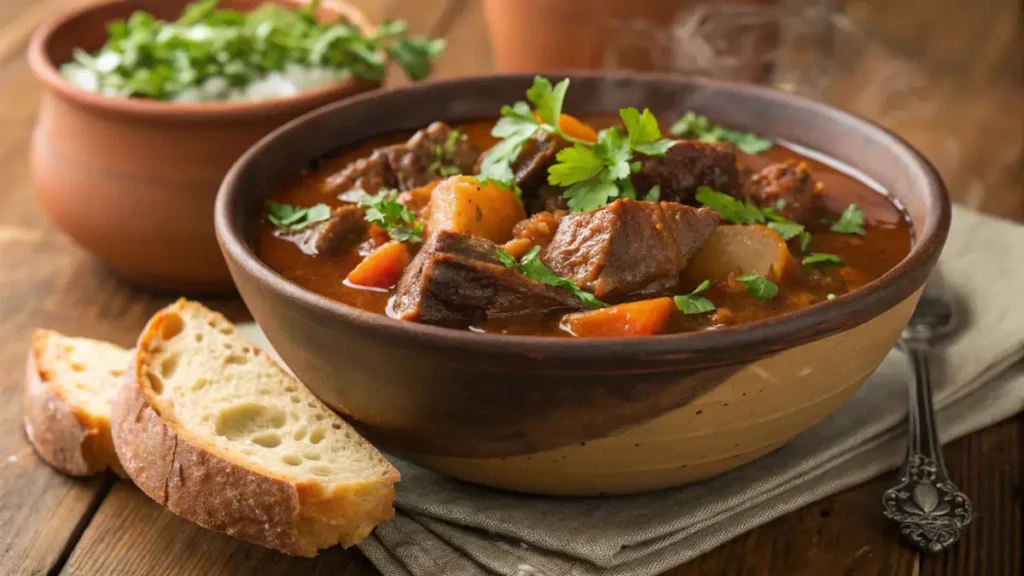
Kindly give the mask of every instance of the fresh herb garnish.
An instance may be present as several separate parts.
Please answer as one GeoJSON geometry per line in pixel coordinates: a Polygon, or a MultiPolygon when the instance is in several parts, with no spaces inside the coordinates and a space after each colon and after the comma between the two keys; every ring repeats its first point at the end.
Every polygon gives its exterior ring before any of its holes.
{"type": "Polygon", "coordinates": [[[593,295],[584,291],[572,281],[567,278],[557,276],[539,259],[538,255],[541,250],[541,246],[534,246],[516,263],[515,258],[501,247],[496,248],[497,257],[507,267],[516,269],[528,278],[550,286],[562,288],[571,291],[587,308],[604,308],[608,306],[593,295]]]}
{"type": "Polygon", "coordinates": [[[620,116],[626,128],[625,135],[616,126],[598,132],[598,143],[576,142],[573,147],[561,150],[556,157],[558,162],[549,168],[548,183],[557,186],[569,186],[562,196],[568,199],[568,207],[575,212],[587,211],[606,205],[617,197],[635,199],[636,193],[629,179],[630,175],[642,168],[641,163],[633,160],[634,152],[655,156],[662,155],[676,143],[663,138],[656,118],[648,108],[641,111],[631,107],[620,110],[620,116]]]}
{"type": "Polygon", "coordinates": [[[676,142],[663,139],[655,115],[646,109],[625,108],[619,111],[626,129],[625,135],[617,126],[600,131],[597,142],[586,141],[566,134],[560,129],[560,119],[569,80],[565,79],[554,85],[548,79],[537,76],[526,97],[533,106],[522,100],[501,109],[501,117],[490,133],[501,140],[486,155],[481,165],[479,180],[497,182],[505,188],[514,186],[513,164],[518,157],[525,143],[541,130],[562,138],[574,145],[560,151],[556,157],[558,162],[549,168],[548,181],[551,185],[569,187],[563,194],[573,211],[587,211],[607,204],[614,198],[637,198],[628,176],[641,169],[641,163],[633,161],[633,152],[651,155],[661,155],[676,142]]]}
{"type": "Polygon", "coordinates": [[[270,201],[266,201],[267,220],[277,228],[287,230],[295,230],[330,218],[332,211],[330,207],[322,203],[309,207],[304,207],[270,201]]]}
{"type": "Polygon", "coordinates": [[[501,117],[492,129],[491,135],[502,140],[487,152],[481,164],[478,180],[495,182],[505,188],[515,188],[515,178],[512,165],[518,157],[525,143],[540,130],[559,135],[569,141],[574,142],[578,140],[561,132],[559,122],[564,97],[569,85],[569,79],[565,79],[553,86],[547,78],[537,76],[527,94],[527,98],[534,106],[534,111],[526,101],[518,101],[511,105],[502,106],[501,117]]]}
{"type": "Polygon", "coordinates": [[[700,314],[710,312],[716,310],[715,305],[708,299],[699,295],[708,289],[710,285],[710,280],[704,280],[701,284],[690,293],[686,295],[679,295],[672,297],[677,308],[685,314],[700,314]]]}
{"type": "Polygon", "coordinates": [[[458,140],[462,134],[461,130],[456,129],[450,132],[443,145],[435,144],[433,148],[434,160],[428,168],[428,171],[438,174],[444,178],[462,173],[458,167],[444,162],[452,160],[455,152],[458,140]]]}
{"type": "Polygon", "coordinates": [[[763,276],[756,274],[739,275],[736,279],[745,285],[746,290],[753,295],[759,300],[764,301],[770,300],[775,297],[778,291],[778,286],[763,276]]]}
{"type": "Polygon", "coordinates": [[[703,142],[714,143],[722,141],[728,142],[748,154],[756,155],[772,148],[774,144],[772,140],[754,134],[730,130],[710,122],[707,118],[688,111],[669,129],[674,136],[691,136],[703,142]]]}
{"type": "Polygon", "coordinates": [[[645,197],[645,201],[656,202],[660,200],[660,185],[655,184],[650,188],[645,197]]]}
{"type": "Polygon", "coordinates": [[[805,226],[791,221],[782,216],[773,208],[761,208],[748,199],[741,201],[731,196],[716,191],[707,186],[699,186],[696,193],[696,200],[704,206],[719,212],[723,220],[736,224],[764,224],[776,232],[787,242],[794,238],[799,238],[801,251],[806,252],[811,240],[811,236],[805,226]]]}
{"type": "Polygon", "coordinates": [[[217,8],[218,0],[200,0],[189,5],[175,22],[163,21],[143,11],[134,12],[127,20],[114,20],[108,23],[108,41],[94,55],[76,48],[72,61],[61,66],[61,72],[80,88],[110,96],[161,99],[223,100],[248,97],[244,87],[278,72],[288,76],[295,67],[318,72],[327,83],[349,75],[375,81],[383,78],[389,55],[415,81],[430,74],[432,63],[444,50],[444,41],[406,35],[406,24],[400,21],[384,22],[368,36],[346,19],[330,24],[320,23],[315,16],[319,0],[313,0],[303,9],[291,9],[268,3],[248,12],[217,8]]]}
{"type": "Polygon", "coordinates": [[[709,187],[703,185],[698,187],[695,197],[702,205],[718,212],[723,220],[736,224],[762,224],[766,222],[767,218],[760,208],[748,199],[741,201],[729,195],[716,191],[709,187]]]}
{"type": "Polygon", "coordinates": [[[837,233],[864,235],[865,213],[855,204],[851,203],[844,211],[841,215],[839,220],[831,225],[830,230],[837,233]]]}
{"type": "Polygon", "coordinates": [[[821,265],[841,265],[845,262],[838,255],[826,253],[811,253],[802,259],[802,265],[806,266],[821,265]]]}
{"type": "Polygon", "coordinates": [[[384,188],[376,194],[366,196],[359,201],[359,205],[367,207],[364,219],[368,222],[376,224],[385,229],[394,240],[412,243],[419,243],[423,241],[424,224],[417,222],[415,212],[397,201],[398,190],[384,188]]]}

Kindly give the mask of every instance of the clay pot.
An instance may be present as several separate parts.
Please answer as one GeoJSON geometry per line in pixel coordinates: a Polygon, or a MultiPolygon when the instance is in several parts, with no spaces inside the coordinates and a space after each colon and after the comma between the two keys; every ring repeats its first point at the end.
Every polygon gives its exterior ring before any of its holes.
{"type": "MultiPolygon", "coordinates": [[[[106,40],[106,23],[141,9],[163,18],[173,20],[190,0],[147,1],[143,0],[119,0],[68,10],[38,30],[32,39],[28,54],[32,71],[44,88],[31,146],[31,168],[39,203],[54,225],[121,275],[142,284],[163,289],[198,291],[233,290],[231,279],[217,245],[213,225],[213,208],[216,191],[225,173],[242,152],[274,128],[317,107],[378,86],[374,83],[348,80],[289,98],[247,103],[174,104],[155,100],[108,98],[80,90],[62,77],[56,67],[70,60],[74,47],[95,50],[106,40]]],[[[320,17],[333,19],[342,14],[366,30],[373,30],[370,21],[354,7],[335,0],[322,7],[320,17]]],[[[247,10],[262,4],[262,0],[223,0],[220,7],[247,10]]],[[[273,0],[282,4],[296,4],[285,0],[273,0]]]]}
{"type": "Polygon", "coordinates": [[[502,105],[520,99],[532,82],[533,74],[460,78],[361,96],[328,106],[274,132],[247,152],[226,177],[216,205],[216,229],[240,293],[271,344],[300,379],[327,404],[342,413],[377,447],[450,476],[491,486],[539,494],[582,495],[629,493],[680,485],[728,471],[773,450],[821,420],[850,398],[895,344],[940,253],[950,225],[950,204],[943,185],[928,162],[901,140],[877,126],[823,104],[754,86],[657,74],[573,72],[564,109],[583,115],[611,112],[625,106],[649,107],[662,117],[676,117],[691,109],[737,128],[808,147],[869,175],[907,210],[916,238],[908,257],[875,281],[833,300],[765,320],[705,331],[638,338],[558,338],[481,334],[402,321],[352,307],[306,290],[273,271],[253,252],[264,201],[315,160],[373,138],[442,120],[455,123],[492,116],[502,105]]]}
{"type": "Polygon", "coordinates": [[[713,3],[694,0],[484,0],[486,21],[497,70],[508,72],[595,69],[684,72],[751,81],[762,80],[764,60],[769,60],[778,42],[778,22],[772,10],[779,0],[719,0],[713,3]],[[736,63],[736,52],[744,52],[743,60],[758,60],[736,63]],[[713,60],[711,55],[723,53],[726,57],[713,60]]]}

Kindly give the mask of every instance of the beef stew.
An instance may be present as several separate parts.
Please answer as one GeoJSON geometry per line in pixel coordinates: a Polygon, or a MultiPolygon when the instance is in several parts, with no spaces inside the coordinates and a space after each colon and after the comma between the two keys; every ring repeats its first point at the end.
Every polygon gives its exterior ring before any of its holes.
{"type": "Polygon", "coordinates": [[[502,117],[453,125],[437,122],[414,134],[398,134],[367,143],[325,161],[270,198],[275,203],[303,209],[326,204],[330,218],[296,228],[265,219],[254,242],[258,256],[279,274],[310,290],[355,307],[405,320],[483,332],[570,337],[637,336],[696,331],[760,320],[834,299],[881,276],[909,254],[913,234],[903,210],[886,194],[842,171],[838,162],[776,142],[754,150],[713,136],[673,133],[676,138],[662,137],[662,127],[648,110],[624,109],[618,114],[575,118],[550,105],[551,98],[535,97],[538,89],[557,95],[548,81],[539,78],[529,94],[534,111],[524,101],[502,109],[502,117]],[[328,250],[316,248],[332,225],[344,213],[347,225],[328,250]],[[362,227],[351,222],[353,212],[364,215],[362,227]]]}

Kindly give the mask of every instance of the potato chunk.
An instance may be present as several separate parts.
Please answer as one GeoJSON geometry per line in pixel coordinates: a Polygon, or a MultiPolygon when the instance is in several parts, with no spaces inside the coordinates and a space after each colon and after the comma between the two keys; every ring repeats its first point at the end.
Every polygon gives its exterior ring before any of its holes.
{"type": "Polygon", "coordinates": [[[452,176],[437,185],[425,210],[427,232],[431,235],[443,230],[467,234],[488,239],[496,243],[503,243],[512,238],[513,226],[526,217],[523,205],[512,190],[505,190],[493,183],[480,184],[473,176],[452,176]]]}

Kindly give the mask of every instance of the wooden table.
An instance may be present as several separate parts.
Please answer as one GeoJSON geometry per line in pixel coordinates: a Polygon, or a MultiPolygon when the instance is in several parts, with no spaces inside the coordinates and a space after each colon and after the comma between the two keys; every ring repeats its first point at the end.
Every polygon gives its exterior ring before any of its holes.
{"type": "MultiPolygon", "coordinates": [[[[329,550],[316,559],[294,559],[199,528],[158,507],[131,484],[108,476],[78,481],[57,474],[41,463],[24,437],[21,421],[22,370],[30,332],[38,325],[130,345],[147,318],[174,295],[145,292],[118,281],[59,234],[44,219],[33,199],[26,156],[39,93],[22,56],[27,36],[39,22],[72,0],[0,1],[0,341],[0,386],[5,400],[0,407],[0,574],[320,574],[368,576],[377,572],[357,551],[329,550]]],[[[975,519],[962,542],[944,554],[923,557],[901,544],[894,529],[880,514],[880,495],[893,479],[887,476],[821,501],[754,530],[673,571],[671,575],[854,574],[912,575],[925,574],[1021,574],[1022,468],[1024,461],[1024,419],[1021,415],[954,443],[945,450],[953,479],[975,501],[975,519]]],[[[480,3],[475,0],[356,0],[373,17],[400,16],[408,20],[413,30],[447,37],[450,48],[437,73],[442,76],[488,71],[491,67],[480,3]]],[[[237,319],[247,314],[238,300],[226,298],[205,301],[237,319]]],[[[1016,201],[996,200],[1002,214],[1020,218],[1016,201]]]]}

